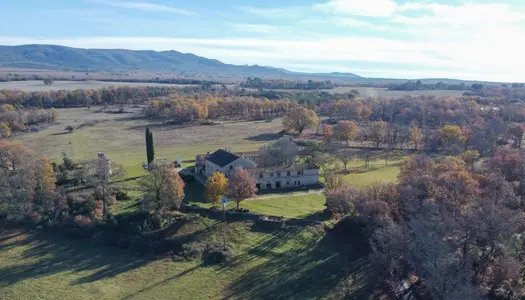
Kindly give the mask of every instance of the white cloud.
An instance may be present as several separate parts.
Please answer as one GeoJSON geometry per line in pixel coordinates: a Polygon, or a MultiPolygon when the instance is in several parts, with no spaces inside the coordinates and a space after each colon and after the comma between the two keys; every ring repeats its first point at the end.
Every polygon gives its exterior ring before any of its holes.
{"type": "Polygon", "coordinates": [[[281,18],[292,17],[296,16],[300,14],[300,8],[262,8],[258,7],[240,6],[232,6],[232,8],[245,13],[261,16],[269,18],[281,18]]]}
{"type": "Polygon", "coordinates": [[[361,29],[368,29],[378,31],[393,31],[396,29],[392,27],[393,26],[377,24],[370,22],[357,19],[353,18],[334,18],[333,20],[332,18],[332,23],[336,25],[345,27],[361,29]]]}
{"type": "MultiPolygon", "coordinates": [[[[308,40],[291,39],[287,40],[257,39],[198,39],[123,37],[96,37],[57,39],[36,39],[0,37],[0,44],[12,45],[34,43],[63,45],[86,48],[121,48],[141,50],[175,50],[192,53],[210,58],[216,58],[227,63],[242,64],[255,64],[282,67],[293,65],[310,65],[313,71],[352,71],[352,66],[355,62],[381,64],[385,64],[390,70],[397,70],[402,74],[409,72],[415,77],[443,77],[504,81],[525,81],[525,75],[520,68],[525,64],[525,59],[522,54],[525,50],[525,44],[515,44],[511,48],[508,43],[516,37],[501,38],[496,44],[474,39],[468,43],[458,42],[409,42],[380,38],[345,37],[337,38],[320,38],[308,40]],[[461,74],[475,74],[475,77],[465,78],[461,74]]],[[[391,76],[396,76],[394,71],[391,76]]]]}
{"type": "Polygon", "coordinates": [[[97,0],[88,0],[91,2],[104,4],[116,7],[146,11],[151,12],[164,12],[188,16],[193,16],[197,15],[196,13],[180,8],[159,4],[147,2],[141,2],[119,1],[97,0]]]}
{"type": "Polygon", "coordinates": [[[525,12],[517,11],[507,4],[497,3],[482,4],[480,3],[469,3],[457,6],[433,3],[429,4],[409,4],[404,8],[407,10],[421,10],[430,12],[432,15],[428,15],[413,17],[409,17],[401,15],[394,18],[396,22],[414,25],[436,25],[443,24],[456,26],[490,24],[491,22],[508,24],[522,22],[525,18],[525,12]]]}
{"type": "Polygon", "coordinates": [[[260,33],[270,33],[279,30],[279,26],[270,25],[262,24],[256,24],[236,23],[227,23],[238,32],[260,33]]]}
{"type": "Polygon", "coordinates": [[[396,10],[399,6],[392,0],[333,0],[328,2],[320,4],[315,4],[314,9],[328,13],[332,13],[353,15],[375,17],[381,16],[383,17],[392,15],[396,10]]]}

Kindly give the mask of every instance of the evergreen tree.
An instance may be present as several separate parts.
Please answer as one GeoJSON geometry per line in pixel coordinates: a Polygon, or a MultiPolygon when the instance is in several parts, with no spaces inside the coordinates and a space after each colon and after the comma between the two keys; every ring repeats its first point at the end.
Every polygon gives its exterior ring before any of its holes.
{"type": "Polygon", "coordinates": [[[154,159],[154,154],[153,135],[151,131],[150,131],[148,127],[147,126],[145,135],[146,139],[146,143],[147,159],[148,165],[152,163],[154,159]]]}

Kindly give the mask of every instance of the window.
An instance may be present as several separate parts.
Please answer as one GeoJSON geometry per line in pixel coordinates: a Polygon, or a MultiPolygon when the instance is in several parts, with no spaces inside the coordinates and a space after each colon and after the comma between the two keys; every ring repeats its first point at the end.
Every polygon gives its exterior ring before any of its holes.
{"type": "Polygon", "coordinates": [[[279,171],[277,174],[277,177],[281,177],[281,173],[279,171]]]}
{"type": "Polygon", "coordinates": [[[303,171],[298,171],[297,174],[298,176],[302,176],[303,175],[303,171]]]}
{"type": "Polygon", "coordinates": [[[271,176],[269,177],[274,177],[274,174],[272,173],[268,174],[271,176]]]}
{"type": "Polygon", "coordinates": [[[287,172],[287,176],[290,177],[291,176],[291,172],[287,172]]]}
{"type": "Polygon", "coordinates": [[[233,170],[233,165],[230,165],[229,168],[231,170],[233,170]]]}
{"type": "Polygon", "coordinates": [[[259,173],[259,178],[262,179],[264,175],[262,174],[264,173],[259,173]]]}

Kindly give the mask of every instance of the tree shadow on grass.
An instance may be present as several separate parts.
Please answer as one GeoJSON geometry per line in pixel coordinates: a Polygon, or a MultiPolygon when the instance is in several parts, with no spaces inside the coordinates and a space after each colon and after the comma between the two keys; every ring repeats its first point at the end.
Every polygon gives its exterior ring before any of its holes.
{"type": "Polygon", "coordinates": [[[206,199],[204,197],[204,187],[201,183],[197,181],[192,181],[194,182],[189,182],[185,183],[184,192],[185,195],[183,201],[184,204],[195,202],[196,203],[207,203],[206,199]]]}
{"type": "Polygon", "coordinates": [[[246,140],[253,141],[264,142],[276,140],[282,137],[283,135],[279,133],[264,133],[259,135],[251,136],[244,139],[246,140]]]}
{"type": "MultiPolygon", "coordinates": [[[[38,278],[55,274],[62,272],[71,272],[96,271],[89,275],[78,279],[70,284],[79,284],[91,282],[118,275],[143,266],[149,263],[153,258],[138,257],[132,253],[117,251],[111,248],[101,247],[93,248],[89,242],[82,240],[69,241],[59,236],[53,234],[39,233],[33,233],[28,235],[25,239],[18,240],[8,245],[14,247],[24,246],[29,248],[21,254],[21,259],[31,259],[30,263],[12,265],[0,268],[0,289],[7,286],[26,280],[38,278]]],[[[1,252],[8,249],[0,249],[1,252]]]]}
{"type": "Polygon", "coordinates": [[[267,261],[250,269],[243,275],[228,286],[224,299],[313,299],[326,296],[339,286],[345,286],[345,297],[352,299],[369,299],[372,294],[372,283],[367,276],[368,261],[366,253],[354,251],[351,246],[347,246],[338,241],[337,237],[328,233],[319,240],[314,238],[310,240],[301,237],[300,229],[288,229],[277,232],[272,238],[267,239],[250,249],[247,254],[235,258],[228,267],[232,267],[249,263],[257,258],[267,258],[267,261]]]}
{"type": "Polygon", "coordinates": [[[151,285],[145,288],[141,289],[122,298],[120,299],[123,300],[131,299],[140,294],[151,290],[160,286],[168,284],[170,281],[178,279],[187,275],[193,272],[198,269],[202,265],[198,265],[194,267],[184,271],[178,274],[161,281],[151,285]]]}

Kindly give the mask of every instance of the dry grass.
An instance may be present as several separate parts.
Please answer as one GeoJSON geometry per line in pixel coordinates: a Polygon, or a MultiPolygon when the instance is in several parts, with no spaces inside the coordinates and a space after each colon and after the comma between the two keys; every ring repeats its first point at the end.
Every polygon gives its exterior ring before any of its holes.
{"type": "Polygon", "coordinates": [[[179,159],[186,161],[186,165],[191,164],[196,154],[214,151],[220,148],[228,147],[233,151],[249,151],[256,150],[266,142],[258,138],[281,130],[280,119],[273,122],[223,122],[216,125],[202,126],[183,126],[165,125],[138,118],[138,109],[127,109],[133,113],[125,114],[111,114],[83,108],[59,109],[59,124],[51,126],[37,133],[30,133],[15,137],[32,149],[55,160],[60,158],[64,152],[76,160],[96,157],[97,152],[104,152],[117,163],[125,165],[130,177],[142,174],[142,162],[146,160],[144,136],[144,131],[147,125],[153,131],[155,144],[156,158],[163,158],[171,160],[179,159]],[[71,134],[65,134],[64,128],[69,124],[76,128],[82,124],[94,121],[103,121],[93,126],[87,126],[76,130],[71,134]]]}

